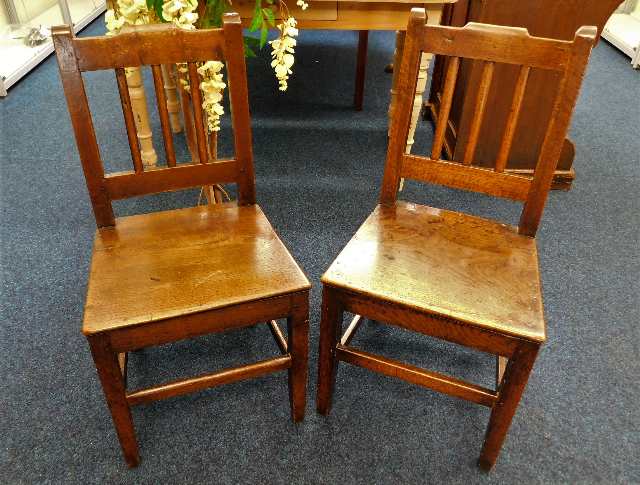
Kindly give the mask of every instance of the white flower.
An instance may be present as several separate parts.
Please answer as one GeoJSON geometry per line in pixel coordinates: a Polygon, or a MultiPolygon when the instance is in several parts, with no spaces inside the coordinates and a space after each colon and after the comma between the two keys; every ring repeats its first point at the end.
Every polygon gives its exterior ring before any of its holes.
{"type": "Polygon", "coordinates": [[[115,11],[112,9],[108,9],[105,15],[105,23],[107,30],[107,35],[113,35],[117,33],[121,29],[125,22],[125,17],[117,16],[115,11]]]}
{"type": "Polygon", "coordinates": [[[185,91],[188,92],[190,91],[190,85],[187,79],[186,78],[188,75],[188,68],[186,63],[179,63],[175,65],[179,74],[179,81],[185,91]]]}
{"type": "Polygon", "coordinates": [[[272,60],[271,65],[274,69],[276,77],[279,82],[279,89],[285,92],[288,86],[287,82],[290,74],[292,74],[291,68],[295,62],[294,53],[294,48],[297,42],[294,37],[298,35],[298,30],[296,27],[297,21],[292,17],[288,17],[276,27],[280,30],[280,37],[270,42],[272,49],[272,60]]]}
{"type": "Polygon", "coordinates": [[[297,0],[296,5],[300,6],[302,10],[306,10],[308,7],[308,3],[303,0],[297,0]]]}
{"type": "Polygon", "coordinates": [[[200,83],[200,88],[203,93],[203,97],[202,106],[207,116],[207,127],[209,132],[220,131],[220,118],[224,113],[224,109],[221,103],[223,96],[223,91],[226,85],[223,81],[223,76],[221,72],[224,66],[223,62],[217,61],[207,61],[196,70],[204,80],[200,83]]]}
{"type": "Polygon", "coordinates": [[[186,30],[191,30],[196,29],[194,25],[198,18],[198,14],[196,12],[198,5],[198,0],[168,0],[163,3],[162,12],[163,17],[165,20],[173,23],[179,27],[186,30]]]}
{"type": "Polygon", "coordinates": [[[145,0],[117,0],[115,9],[109,9],[105,16],[105,23],[108,31],[107,35],[112,35],[118,33],[121,28],[125,25],[141,25],[149,23],[149,14],[145,0]]]}
{"type": "Polygon", "coordinates": [[[117,3],[118,11],[121,16],[125,18],[125,23],[131,25],[138,25],[147,24],[149,21],[149,13],[147,7],[146,0],[118,0],[117,3]]]}

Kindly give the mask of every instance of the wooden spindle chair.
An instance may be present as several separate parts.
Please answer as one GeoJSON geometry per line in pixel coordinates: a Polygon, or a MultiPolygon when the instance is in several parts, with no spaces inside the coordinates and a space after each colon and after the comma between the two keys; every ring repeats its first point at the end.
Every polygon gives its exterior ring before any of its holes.
{"type": "Polygon", "coordinates": [[[82,330],[87,337],[125,458],[130,467],[138,464],[139,456],[130,406],[141,404],[288,369],[290,406],[294,422],[304,418],[307,371],[308,309],[309,282],[278,237],[256,202],[250,121],[241,24],[238,14],[225,14],[223,29],[187,31],[165,24],[131,28],[111,37],[75,38],[68,26],[54,28],[53,38],[65,95],[97,224],[82,330]],[[256,324],[267,321],[282,355],[275,358],[144,389],[126,390],[126,356],[129,351],[256,324]],[[115,69],[134,168],[133,172],[105,173],[81,74],[85,71],[115,69]],[[235,155],[232,159],[213,161],[208,158],[196,63],[209,60],[225,60],[232,112],[235,155]],[[151,64],[167,157],[167,167],[145,169],[141,160],[124,68],[151,64]],[[161,64],[188,63],[198,156],[198,162],[178,163],[173,146],[161,74],[161,64]],[[238,201],[234,202],[116,218],[111,205],[113,200],[220,183],[237,183],[238,201]],[[287,339],[277,325],[277,319],[287,319],[287,339]]]}
{"type": "Polygon", "coordinates": [[[581,27],[572,42],[531,37],[525,29],[471,23],[463,28],[425,25],[425,10],[415,8],[411,13],[401,67],[398,105],[392,123],[380,203],[322,277],[323,287],[317,406],[322,415],[330,411],[337,361],[343,361],[486,406],[492,409],[479,464],[485,470],[493,467],[526,384],[540,346],[545,340],[545,326],[535,236],[596,33],[595,27],[581,27]],[[390,324],[497,355],[496,389],[490,389],[357,349],[349,345],[363,317],[390,324]],[[533,179],[504,172],[530,69],[556,70],[562,79],[533,179]],[[399,181],[403,177],[525,202],[518,228],[486,219],[397,200],[399,181]],[[404,154],[420,57],[422,51],[449,57],[444,93],[430,157],[404,154]],[[473,166],[473,159],[495,62],[522,66],[512,97],[512,108],[495,170],[473,166]],[[461,162],[441,160],[445,131],[461,57],[485,63],[468,147],[461,162]],[[344,311],[357,315],[340,338],[344,311]]]}

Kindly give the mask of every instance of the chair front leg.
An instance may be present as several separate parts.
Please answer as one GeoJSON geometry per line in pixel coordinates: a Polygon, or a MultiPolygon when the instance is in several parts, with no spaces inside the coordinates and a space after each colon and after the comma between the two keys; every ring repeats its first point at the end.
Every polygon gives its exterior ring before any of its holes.
{"type": "Polygon", "coordinates": [[[318,371],[317,409],[320,414],[327,415],[330,411],[335,382],[335,378],[337,363],[335,353],[338,340],[342,326],[343,315],[344,311],[335,290],[324,285],[323,290],[322,308],[320,330],[320,337],[318,371]]]}
{"type": "Polygon", "coordinates": [[[508,361],[499,389],[498,401],[493,406],[481,454],[478,463],[480,467],[488,471],[494,466],[526,385],[540,346],[539,344],[523,343],[517,348],[515,353],[508,361]]]}
{"type": "Polygon", "coordinates": [[[304,419],[306,405],[306,387],[308,375],[308,334],[309,324],[308,319],[309,315],[308,298],[308,293],[307,292],[297,297],[298,301],[296,302],[294,312],[287,318],[288,344],[288,350],[292,359],[292,364],[289,370],[289,393],[292,418],[294,422],[298,422],[304,419]]]}
{"type": "Polygon", "coordinates": [[[112,351],[107,337],[103,335],[88,336],[89,344],[93,358],[112,417],[126,462],[130,468],[139,465],[139,454],[131,412],[126,399],[126,389],[123,375],[118,358],[118,354],[112,351]]]}

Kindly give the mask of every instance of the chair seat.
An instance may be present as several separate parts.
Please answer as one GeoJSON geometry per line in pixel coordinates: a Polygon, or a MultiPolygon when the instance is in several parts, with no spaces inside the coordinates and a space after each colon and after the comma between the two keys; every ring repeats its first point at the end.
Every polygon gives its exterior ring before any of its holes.
{"type": "Polygon", "coordinates": [[[447,317],[502,333],[541,342],[545,340],[545,327],[535,239],[518,234],[516,229],[510,226],[464,214],[398,201],[394,207],[378,206],[356,233],[322,278],[324,284],[350,291],[431,314],[447,317]]]}
{"type": "Polygon", "coordinates": [[[95,237],[83,324],[83,333],[89,334],[223,307],[309,289],[309,282],[274,231],[261,209],[256,205],[239,207],[234,202],[118,218],[116,226],[97,230],[95,237]]]}

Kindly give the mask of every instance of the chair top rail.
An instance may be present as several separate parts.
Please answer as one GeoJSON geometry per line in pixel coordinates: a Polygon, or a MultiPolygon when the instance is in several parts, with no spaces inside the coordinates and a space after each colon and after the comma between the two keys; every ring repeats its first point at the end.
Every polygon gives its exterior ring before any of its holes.
{"type": "Polygon", "coordinates": [[[561,71],[565,69],[569,60],[574,42],[531,36],[525,28],[511,27],[470,22],[462,28],[443,26],[433,26],[425,25],[421,48],[423,51],[435,54],[496,62],[501,63],[521,65],[550,70],[561,71]]]}
{"type": "Polygon", "coordinates": [[[77,60],[77,66],[80,71],[92,71],[137,66],[194,62],[213,60],[221,60],[225,58],[225,41],[223,29],[215,29],[187,31],[172,24],[151,24],[142,26],[126,26],[118,35],[81,38],[74,38],[73,42],[77,60]]]}

